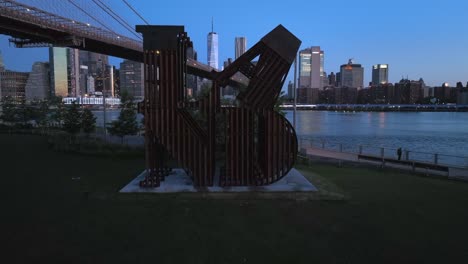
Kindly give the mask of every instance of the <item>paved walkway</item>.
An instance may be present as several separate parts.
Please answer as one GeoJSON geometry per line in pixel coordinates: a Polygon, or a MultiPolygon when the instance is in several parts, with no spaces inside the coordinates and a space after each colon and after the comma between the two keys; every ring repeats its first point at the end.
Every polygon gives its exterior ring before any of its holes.
{"type": "Polygon", "coordinates": [[[358,156],[357,154],[340,152],[325,149],[313,147],[308,147],[304,148],[301,148],[301,152],[302,152],[308,155],[323,157],[329,158],[346,161],[352,161],[357,162],[359,161],[358,156]]]}
{"type": "Polygon", "coordinates": [[[306,146],[300,148],[302,153],[306,154],[308,156],[312,156],[326,158],[334,159],[344,161],[356,162],[377,165],[399,169],[434,175],[445,176],[450,178],[454,178],[462,180],[468,180],[468,169],[454,168],[449,168],[449,171],[447,172],[423,168],[414,168],[409,165],[397,164],[389,162],[382,163],[382,162],[366,160],[358,159],[358,154],[350,153],[339,152],[320,148],[316,147],[306,146]]]}

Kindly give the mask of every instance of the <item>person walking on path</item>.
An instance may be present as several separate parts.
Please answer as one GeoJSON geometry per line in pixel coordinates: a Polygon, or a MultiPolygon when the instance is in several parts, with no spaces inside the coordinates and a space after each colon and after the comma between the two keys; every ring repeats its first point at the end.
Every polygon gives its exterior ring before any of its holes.
{"type": "Polygon", "coordinates": [[[398,160],[401,160],[402,151],[401,147],[397,149],[398,160]]]}

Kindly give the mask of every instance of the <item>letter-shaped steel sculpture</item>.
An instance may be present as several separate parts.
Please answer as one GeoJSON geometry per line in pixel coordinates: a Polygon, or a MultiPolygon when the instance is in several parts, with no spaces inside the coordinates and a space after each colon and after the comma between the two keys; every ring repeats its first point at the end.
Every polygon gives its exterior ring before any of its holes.
{"type": "Polygon", "coordinates": [[[168,155],[177,160],[193,180],[195,186],[212,186],[265,185],[276,181],[288,173],[295,163],[297,152],[297,139],[294,129],[284,117],[273,110],[289,70],[294,60],[301,42],[280,24],[245,53],[222,71],[218,72],[187,57],[186,50],[193,45],[181,26],[137,26],[137,31],[143,32],[144,56],[145,100],[138,105],[145,118],[146,161],[147,171],[146,179],[139,184],[144,187],[157,187],[170,170],[164,162],[168,155]],[[212,86],[207,96],[196,102],[188,102],[186,97],[186,79],[188,74],[199,76],[212,81],[212,86]],[[239,89],[236,106],[225,106],[220,104],[220,89],[229,85],[239,89]],[[222,127],[224,160],[220,166],[216,166],[217,136],[220,132],[217,128],[222,127]],[[195,119],[190,110],[195,107],[197,112],[205,117],[203,124],[195,119]],[[219,116],[224,120],[220,125],[219,116]]]}

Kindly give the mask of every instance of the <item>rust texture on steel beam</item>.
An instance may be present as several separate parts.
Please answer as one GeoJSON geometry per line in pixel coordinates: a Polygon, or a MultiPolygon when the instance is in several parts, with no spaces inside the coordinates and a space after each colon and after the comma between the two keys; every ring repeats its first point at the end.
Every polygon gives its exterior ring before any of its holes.
{"type": "Polygon", "coordinates": [[[221,186],[241,186],[270,184],[285,176],[295,163],[298,145],[294,129],[285,117],[275,111],[274,106],[277,101],[288,72],[300,46],[301,41],[283,27],[279,25],[250,49],[222,71],[218,72],[208,67],[198,66],[198,62],[187,59],[186,49],[193,46],[182,26],[137,26],[137,31],[143,33],[144,51],[145,99],[139,106],[139,111],[145,115],[145,135],[147,176],[140,184],[144,187],[157,187],[171,171],[166,162],[170,158],[176,160],[192,179],[195,186],[202,187],[217,184],[221,186]],[[211,88],[207,94],[197,101],[187,102],[186,77],[188,73],[207,78],[211,81],[211,88]],[[222,88],[232,84],[239,89],[236,106],[221,106],[220,99],[222,88]],[[203,117],[197,120],[196,115],[203,117]]]}

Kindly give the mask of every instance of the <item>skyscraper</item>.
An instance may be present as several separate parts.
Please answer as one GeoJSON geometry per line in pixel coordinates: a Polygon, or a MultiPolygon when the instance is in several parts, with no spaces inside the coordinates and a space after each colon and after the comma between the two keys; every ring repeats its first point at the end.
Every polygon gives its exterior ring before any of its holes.
{"type": "Polygon", "coordinates": [[[294,99],[294,86],[292,81],[289,81],[287,90],[288,88],[288,93],[287,95],[288,99],[294,99]]]}
{"type": "MultiPolygon", "coordinates": [[[[221,88],[221,96],[226,99],[233,99],[233,98],[235,91],[233,87],[229,85],[226,86],[221,88]]],[[[233,61],[232,58],[229,58],[223,62],[223,66],[222,70],[226,69],[233,61]]]]}
{"type": "Polygon", "coordinates": [[[87,51],[80,51],[79,54],[79,59],[80,65],[86,65],[88,68],[88,73],[94,77],[99,75],[102,71],[103,67],[104,67],[109,64],[108,57],[107,55],[100,54],[87,51]]]}
{"type": "Polygon", "coordinates": [[[330,86],[335,87],[336,87],[336,74],[335,76],[334,72],[331,72],[329,76],[328,74],[328,82],[330,86]]]}
{"type": "Polygon", "coordinates": [[[329,81],[327,73],[324,70],[322,77],[321,76],[322,82],[322,88],[324,88],[328,86],[329,86],[329,81]]]}
{"type": "Polygon", "coordinates": [[[389,83],[388,82],[388,64],[375,64],[377,65],[373,65],[372,72],[372,85],[376,85],[389,83]]]}
{"type": "Polygon", "coordinates": [[[68,49],[67,50],[67,61],[68,83],[68,87],[69,95],[74,97],[79,96],[81,95],[80,86],[80,71],[79,54],[79,50],[70,48],[68,49]]]}
{"type": "MultiPolygon", "coordinates": [[[[90,91],[88,84],[89,69],[87,65],[80,65],[79,74],[79,78],[80,96],[85,96],[83,95],[91,94],[90,91]]],[[[94,86],[93,84],[93,88],[94,90],[94,86]]]]}
{"type": "Polygon", "coordinates": [[[324,74],[324,53],[319,46],[309,48],[305,49],[299,52],[299,88],[315,88],[322,89],[323,87],[324,81],[323,79],[327,77],[324,74]]]}
{"type": "Polygon", "coordinates": [[[120,95],[120,70],[113,66],[113,73],[114,85],[113,83],[114,89],[114,96],[116,96],[120,95]]]}
{"type": "Polygon", "coordinates": [[[341,72],[337,72],[336,74],[336,78],[335,87],[341,87],[341,72]]]}
{"type": "Polygon", "coordinates": [[[235,59],[238,59],[244,52],[245,54],[246,48],[246,38],[244,37],[236,37],[235,40],[235,59]]]}
{"type": "Polygon", "coordinates": [[[69,95],[68,86],[68,71],[67,52],[67,48],[50,47],[49,50],[50,77],[51,81],[51,92],[50,96],[58,96],[65,97],[69,95]]]}
{"type": "Polygon", "coordinates": [[[218,66],[218,35],[217,33],[213,31],[213,20],[212,23],[212,30],[208,35],[207,39],[208,43],[207,47],[208,49],[207,56],[207,61],[209,66],[215,69],[219,69],[218,66]]]}
{"type": "Polygon", "coordinates": [[[51,83],[51,95],[64,96],[83,96],[86,94],[92,94],[96,91],[102,92],[103,81],[110,73],[106,71],[108,63],[108,57],[109,56],[70,48],[49,48],[49,56],[51,83]],[[95,83],[92,90],[89,84],[89,76],[92,76],[95,83]]]}
{"type": "Polygon", "coordinates": [[[105,88],[106,96],[110,96],[113,97],[115,96],[114,83],[114,67],[110,65],[106,65],[105,73],[106,73],[105,79],[104,82],[105,82],[104,86],[105,88]]]}
{"type": "MultiPolygon", "coordinates": [[[[87,51],[79,51],[80,76],[80,81],[86,83],[86,94],[93,94],[96,92],[103,92],[104,87],[108,93],[107,95],[110,97],[111,93],[112,86],[104,83],[109,81],[111,78],[111,74],[107,55],[100,54],[87,51]],[[89,82],[93,79],[94,83],[89,82]]],[[[82,89],[81,93],[85,92],[82,89]]],[[[80,83],[80,85],[85,85],[82,83],[80,83]]]]}
{"type": "Polygon", "coordinates": [[[341,65],[340,70],[340,79],[341,87],[347,87],[360,89],[363,88],[364,76],[364,68],[360,65],[362,64],[354,64],[351,59],[350,59],[347,64],[345,64],[341,65]]]}

